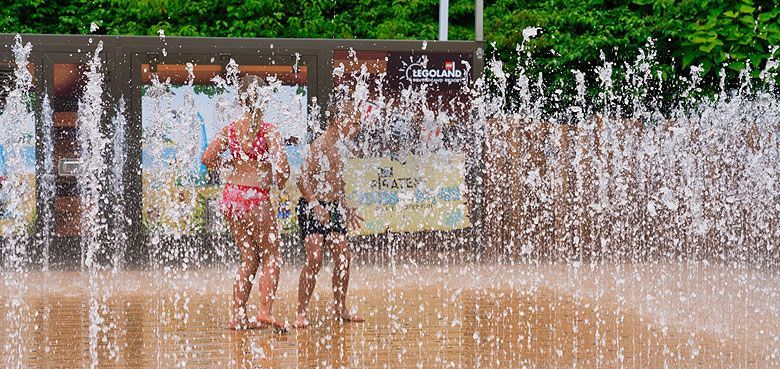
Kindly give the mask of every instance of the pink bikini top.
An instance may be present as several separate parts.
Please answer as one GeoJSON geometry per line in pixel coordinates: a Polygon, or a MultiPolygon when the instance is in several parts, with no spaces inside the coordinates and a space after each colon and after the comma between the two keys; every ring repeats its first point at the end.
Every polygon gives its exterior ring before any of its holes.
{"type": "Polygon", "coordinates": [[[231,152],[231,155],[235,160],[240,158],[244,160],[249,159],[260,161],[267,160],[268,155],[268,150],[265,137],[266,135],[267,129],[270,123],[264,122],[262,126],[258,131],[257,135],[255,138],[249,151],[244,151],[237,139],[234,126],[234,122],[231,122],[229,126],[229,148],[231,152]]]}

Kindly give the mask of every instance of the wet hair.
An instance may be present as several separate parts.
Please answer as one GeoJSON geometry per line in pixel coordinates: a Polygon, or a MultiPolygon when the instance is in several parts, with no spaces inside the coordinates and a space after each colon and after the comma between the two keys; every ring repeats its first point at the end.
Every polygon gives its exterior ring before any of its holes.
{"type": "Polygon", "coordinates": [[[335,101],[331,101],[328,105],[326,111],[327,117],[327,121],[330,122],[336,122],[340,117],[343,113],[342,112],[342,105],[344,104],[340,104],[335,101]]]}
{"type": "Polygon", "coordinates": [[[351,115],[346,109],[354,109],[354,102],[351,94],[354,92],[354,83],[341,83],[334,86],[332,90],[325,108],[321,112],[321,116],[319,128],[320,133],[325,131],[331,124],[340,125],[351,115]]]}
{"type": "Polygon", "coordinates": [[[332,100],[328,105],[326,111],[326,117],[325,122],[327,125],[334,124],[339,125],[344,124],[347,120],[351,119],[355,111],[356,107],[352,101],[348,100],[338,100],[334,101],[332,100]]]}
{"type": "Polygon", "coordinates": [[[262,78],[256,75],[248,74],[241,78],[238,84],[238,94],[241,101],[247,106],[252,106],[254,102],[253,100],[256,96],[256,91],[253,91],[253,89],[260,88],[266,86],[266,81],[262,78]]]}
{"type": "Polygon", "coordinates": [[[333,99],[330,99],[326,105],[319,111],[319,118],[318,120],[319,124],[315,127],[311,127],[313,128],[312,135],[312,140],[325,132],[333,119],[338,113],[338,110],[333,102],[333,99]]]}
{"type": "Polygon", "coordinates": [[[260,89],[268,85],[263,78],[256,75],[250,75],[248,74],[241,78],[238,84],[238,96],[241,103],[249,110],[251,118],[250,121],[250,129],[253,136],[258,128],[258,126],[255,121],[255,116],[258,111],[261,115],[265,109],[264,107],[256,110],[256,106],[257,100],[261,93],[260,89]]]}

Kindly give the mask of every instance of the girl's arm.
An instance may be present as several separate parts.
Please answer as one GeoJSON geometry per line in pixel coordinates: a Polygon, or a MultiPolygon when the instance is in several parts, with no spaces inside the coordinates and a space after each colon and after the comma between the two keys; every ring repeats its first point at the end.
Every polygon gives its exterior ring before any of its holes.
{"type": "Polygon", "coordinates": [[[324,224],[330,222],[330,216],[328,212],[318,201],[316,191],[317,181],[314,177],[319,172],[319,164],[314,158],[322,154],[317,145],[321,142],[312,141],[309,147],[309,152],[305,154],[300,173],[297,180],[297,186],[303,198],[307,200],[309,209],[316,219],[324,224]]]}
{"type": "Polygon", "coordinates": [[[201,162],[206,166],[209,171],[214,171],[224,164],[227,164],[222,162],[221,155],[228,147],[228,139],[227,133],[228,127],[226,126],[217,133],[217,134],[208,145],[201,158],[201,162]]]}
{"type": "Polygon", "coordinates": [[[305,153],[301,169],[296,182],[298,188],[304,198],[310,203],[317,200],[315,192],[315,183],[313,176],[316,174],[318,167],[314,157],[314,150],[315,152],[314,142],[312,142],[309,147],[309,151],[305,153]]]}
{"type": "Polygon", "coordinates": [[[281,134],[275,126],[271,125],[267,131],[268,145],[269,153],[275,180],[278,188],[283,189],[290,176],[290,169],[286,153],[283,147],[282,142],[281,134]]]}

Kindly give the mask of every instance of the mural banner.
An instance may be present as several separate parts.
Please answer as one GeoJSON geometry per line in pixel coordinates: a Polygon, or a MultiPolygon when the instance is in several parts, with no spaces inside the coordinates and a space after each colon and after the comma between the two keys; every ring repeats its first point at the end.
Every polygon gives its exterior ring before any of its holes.
{"type": "Polygon", "coordinates": [[[358,212],[364,219],[361,229],[355,233],[363,235],[387,232],[413,232],[435,230],[453,230],[471,227],[465,200],[465,157],[464,153],[441,150],[424,156],[408,155],[405,161],[398,161],[385,157],[354,159],[348,161],[345,170],[345,182],[347,198],[350,204],[358,207],[358,212]]]}
{"type": "MultiPolygon", "coordinates": [[[[219,130],[241,114],[235,102],[235,89],[224,90],[211,86],[165,85],[166,96],[151,96],[148,92],[149,88],[142,89],[142,123],[145,131],[152,131],[159,136],[157,147],[151,147],[146,139],[142,145],[143,211],[144,224],[149,227],[162,226],[169,232],[179,235],[202,232],[221,233],[228,231],[219,207],[223,181],[215,174],[210,175],[200,161],[203,151],[219,130]],[[185,108],[185,96],[191,96],[194,113],[185,108]],[[187,122],[185,115],[195,113],[195,125],[187,122]],[[165,123],[162,128],[154,127],[155,120],[165,123]],[[162,114],[162,119],[153,115],[162,114]]],[[[284,139],[299,142],[305,138],[307,123],[307,91],[305,86],[291,85],[280,85],[275,90],[264,119],[277,125],[284,139]]],[[[290,232],[298,228],[293,210],[299,195],[294,184],[300,167],[302,145],[285,145],[291,168],[291,178],[283,191],[272,190],[272,200],[277,211],[282,232],[290,232]]]]}
{"type": "Polygon", "coordinates": [[[6,232],[17,219],[23,221],[28,229],[32,229],[34,225],[36,216],[36,184],[35,121],[31,113],[21,119],[13,117],[9,118],[5,116],[6,112],[0,112],[0,123],[17,125],[16,127],[6,129],[4,134],[0,135],[0,236],[5,235],[6,232]]]}

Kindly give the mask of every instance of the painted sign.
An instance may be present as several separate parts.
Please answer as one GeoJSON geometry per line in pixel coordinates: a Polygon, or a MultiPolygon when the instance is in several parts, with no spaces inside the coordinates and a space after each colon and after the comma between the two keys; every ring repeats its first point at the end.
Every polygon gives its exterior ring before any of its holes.
{"type": "Polygon", "coordinates": [[[452,230],[465,228],[470,226],[465,196],[465,155],[461,152],[442,151],[424,156],[411,155],[406,157],[403,163],[386,157],[355,159],[348,160],[345,170],[345,189],[349,203],[358,207],[358,212],[365,220],[357,234],[373,234],[385,232],[414,232],[430,230],[452,230]]]}
{"type": "Polygon", "coordinates": [[[426,84],[430,87],[441,89],[457,89],[469,83],[472,56],[468,54],[450,53],[428,53],[424,54],[406,53],[389,53],[388,58],[388,75],[389,87],[398,85],[402,88],[426,84]]]}
{"type": "Polygon", "coordinates": [[[26,111],[20,115],[13,115],[8,110],[0,112],[0,124],[4,127],[3,132],[0,136],[0,235],[4,234],[14,222],[20,220],[30,229],[35,221],[36,200],[35,191],[36,186],[35,119],[33,113],[26,111]]]}
{"type": "MultiPolygon", "coordinates": [[[[151,96],[147,89],[142,90],[142,124],[146,137],[151,134],[163,136],[154,140],[159,147],[151,147],[150,140],[145,140],[142,146],[143,211],[144,223],[148,226],[162,225],[167,232],[184,234],[197,231],[222,232],[226,230],[219,208],[222,186],[220,179],[209,174],[200,159],[207,145],[220,130],[239,116],[240,111],[235,101],[235,91],[208,86],[165,86],[165,95],[151,96]],[[186,119],[185,96],[191,97],[197,119],[194,125],[186,119]],[[154,114],[162,114],[164,118],[155,117],[154,114]],[[154,127],[161,122],[164,127],[154,127]]],[[[264,119],[277,125],[284,139],[295,137],[299,143],[305,139],[307,131],[307,91],[306,86],[280,85],[274,92],[264,119]]],[[[284,191],[272,191],[272,199],[283,229],[289,231],[297,227],[293,212],[285,209],[293,209],[299,196],[292,177],[284,191]]],[[[293,176],[297,175],[300,167],[300,146],[286,146],[293,176]]]]}

